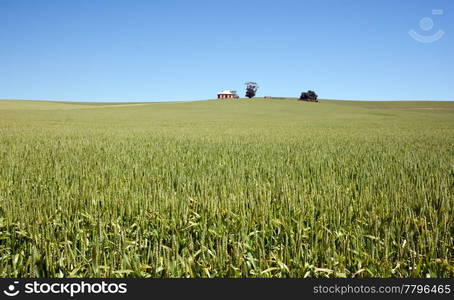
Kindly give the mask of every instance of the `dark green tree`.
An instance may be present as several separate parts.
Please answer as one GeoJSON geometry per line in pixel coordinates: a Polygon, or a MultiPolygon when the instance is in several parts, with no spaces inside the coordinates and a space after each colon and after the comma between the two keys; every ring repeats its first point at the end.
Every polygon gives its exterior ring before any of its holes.
{"type": "Polygon", "coordinates": [[[255,97],[257,91],[259,87],[257,83],[255,82],[247,82],[245,83],[246,87],[246,97],[250,98],[255,97]]]}
{"type": "Polygon", "coordinates": [[[303,101],[318,102],[318,96],[314,91],[310,90],[306,91],[308,92],[302,92],[299,99],[303,101]]]}

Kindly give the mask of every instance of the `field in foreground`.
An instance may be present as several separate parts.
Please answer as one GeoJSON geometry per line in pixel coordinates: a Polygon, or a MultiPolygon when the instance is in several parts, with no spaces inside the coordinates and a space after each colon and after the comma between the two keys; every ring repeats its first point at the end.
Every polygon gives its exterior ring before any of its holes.
{"type": "Polygon", "coordinates": [[[293,100],[264,100],[256,99],[178,103],[104,104],[21,101],[0,101],[0,277],[380,277],[454,277],[454,228],[453,223],[454,185],[454,102],[369,102],[323,101],[319,103],[304,103],[293,100]]]}

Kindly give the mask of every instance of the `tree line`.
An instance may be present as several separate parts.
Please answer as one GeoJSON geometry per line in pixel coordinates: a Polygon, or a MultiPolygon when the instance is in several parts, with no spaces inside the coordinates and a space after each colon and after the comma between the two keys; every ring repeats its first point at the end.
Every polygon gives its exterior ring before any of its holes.
{"type": "MultiPolygon", "coordinates": [[[[259,87],[257,83],[255,82],[247,82],[245,83],[246,87],[246,92],[245,96],[250,99],[251,98],[255,97],[257,91],[259,87]]],[[[310,90],[306,91],[308,92],[302,92],[299,98],[299,100],[303,101],[314,102],[318,102],[318,96],[314,91],[310,90]]]]}

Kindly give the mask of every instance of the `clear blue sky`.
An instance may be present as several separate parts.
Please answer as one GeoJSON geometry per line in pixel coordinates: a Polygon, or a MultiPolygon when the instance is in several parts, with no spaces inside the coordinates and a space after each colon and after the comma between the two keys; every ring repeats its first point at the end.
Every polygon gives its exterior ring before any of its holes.
{"type": "Polygon", "coordinates": [[[304,90],[313,89],[323,98],[381,100],[454,100],[454,1],[414,0],[403,1],[389,0],[362,1],[344,0],[214,1],[137,0],[121,1],[81,0],[0,0],[0,99],[36,99],[90,101],[165,101],[207,99],[216,97],[217,92],[226,89],[236,89],[244,96],[244,81],[257,81],[260,86],[258,96],[297,96],[304,90]],[[445,34],[440,40],[430,43],[420,43],[408,35],[411,28],[423,36],[432,36],[442,29],[445,34]],[[426,18],[422,28],[419,20],[428,16],[433,22],[433,29],[426,18]],[[432,14],[432,9],[443,9],[443,15],[432,14]]]}

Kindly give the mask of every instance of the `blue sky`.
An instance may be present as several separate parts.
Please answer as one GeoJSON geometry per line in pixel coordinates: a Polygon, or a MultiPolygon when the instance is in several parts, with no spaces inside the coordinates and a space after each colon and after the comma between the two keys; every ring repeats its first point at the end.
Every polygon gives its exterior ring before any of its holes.
{"type": "Polygon", "coordinates": [[[183,1],[169,0],[163,1],[39,0],[0,0],[0,99],[35,99],[89,101],[166,101],[208,99],[216,97],[217,92],[226,89],[238,90],[244,97],[244,81],[257,81],[260,86],[258,96],[296,96],[308,89],[314,89],[321,98],[367,100],[454,100],[454,1],[421,0],[393,1],[389,0],[361,1],[346,0],[214,1],[183,1]],[[411,29],[424,36],[432,36],[442,29],[445,35],[433,43],[419,43],[408,34],[411,29]],[[432,14],[432,9],[442,9],[444,14],[432,14]],[[425,22],[422,29],[419,22],[425,17],[425,22]]]}

